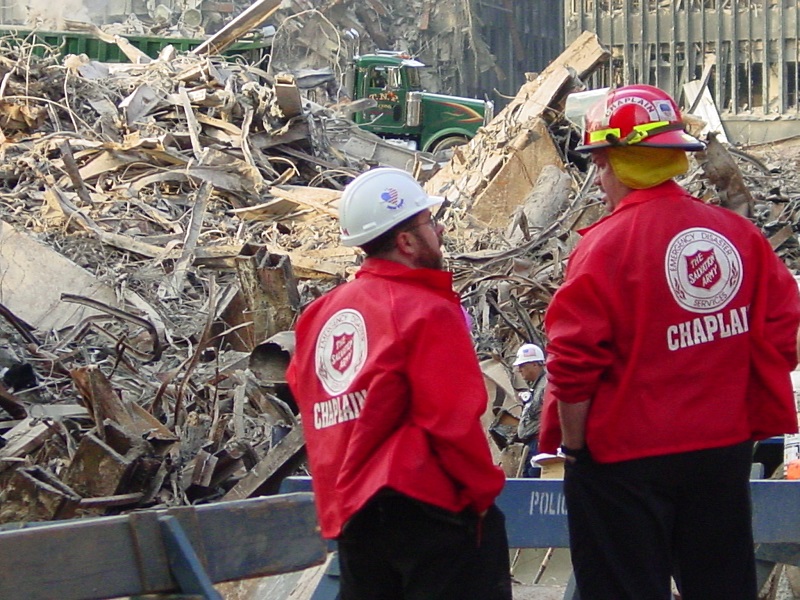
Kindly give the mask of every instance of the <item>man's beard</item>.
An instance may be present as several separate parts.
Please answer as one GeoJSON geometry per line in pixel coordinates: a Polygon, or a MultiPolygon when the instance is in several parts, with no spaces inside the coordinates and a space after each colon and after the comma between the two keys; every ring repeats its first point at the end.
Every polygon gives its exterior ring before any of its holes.
{"type": "Polygon", "coordinates": [[[437,270],[444,270],[444,260],[440,250],[441,240],[437,238],[439,244],[436,248],[432,248],[423,237],[416,234],[416,231],[414,234],[417,239],[423,242],[424,250],[421,254],[415,258],[416,268],[425,268],[437,270]]]}

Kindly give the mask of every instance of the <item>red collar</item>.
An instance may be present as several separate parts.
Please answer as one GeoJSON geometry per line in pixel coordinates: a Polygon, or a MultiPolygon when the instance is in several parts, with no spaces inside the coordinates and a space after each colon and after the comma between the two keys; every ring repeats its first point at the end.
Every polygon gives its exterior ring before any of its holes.
{"type": "Polygon", "coordinates": [[[451,272],[441,270],[422,268],[412,268],[394,261],[377,258],[367,258],[356,274],[356,278],[371,275],[407,282],[421,284],[441,292],[447,292],[455,295],[453,288],[453,276],[451,272]]]}

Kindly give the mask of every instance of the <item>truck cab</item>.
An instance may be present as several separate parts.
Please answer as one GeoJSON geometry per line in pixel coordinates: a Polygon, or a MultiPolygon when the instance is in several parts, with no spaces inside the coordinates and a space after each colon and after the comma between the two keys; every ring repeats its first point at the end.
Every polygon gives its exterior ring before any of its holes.
{"type": "Polygon", "coordinates": [[[475,135],[480,127],[486,124],[493,116],[493,102],[430,93],[423,90],[419,71],[426,65],[404,53],[383,51],[355,57],[348,74],[347,89],[354,100],[367,98],[375,101],[375,106],[355,114],[354,119],[359,126],[384,138],[402,140],[415,149],[434,152],[465,143],[475,135]]]}

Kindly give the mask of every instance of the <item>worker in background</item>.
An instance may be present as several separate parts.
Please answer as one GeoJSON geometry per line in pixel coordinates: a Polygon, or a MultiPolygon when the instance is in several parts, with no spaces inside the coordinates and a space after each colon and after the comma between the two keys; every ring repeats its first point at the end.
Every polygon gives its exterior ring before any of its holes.
{"type": "Polygon", "coordinates": [[[427,195],[410,174],[395,168],[378,168],[357,176],[344,190],[339,207],[342,244],[362,247],[367,257],[354,279],[318,299],[305,309],[296,325],[296,348],[286,375],[301,412],[316,504],[323,536],[338,541],[342,600],[439,599],[512,600],[505,518],[494,502],[504,485],[504,472],[494,464],[480,419],[489,402],[467,323],[449,272],[443,270],[442,228],[429,211],[443,199],[427,195]]]}
{"type": "Polygon", "coordinates": [[[517,439],[528,446],[528,451],[522,477],[537,477],[541,470],[531,463],[531,458],[538,454],[538,443],[541,415],[546,379],[544,364],[545,357],[543,351],[538,345],[529,343],[521,345],[518,350],[513,365],[517,367],[521,376],[529,386],[529,390],[520,394],[523,405],[517,432],[517,439]]]}
{"type": "Polygon", "coordinates": [[[703,150],[703,144],[685,132],[677,105],[667,93],[648,85],[631,85],[613,89],[587,113],[584,144],[577,150],[590,153],[609,215],[581,232],[582,238],[570,256],[564,283],[557,291],[546,313],[548,392],[557,403],[563,453],[567,456],[564,490],[567,507],[573,568],[582,600],[670,599],[670,577],[674,568],[683,600],[755,600],[757,596],[749,481],[753,441],[798,430],[790,373],[797,363],[795,337],[800,321],[799,287],[760,231],[742,216],[692,197],[672,179],[688,170],[687,151],[703,150]]]}

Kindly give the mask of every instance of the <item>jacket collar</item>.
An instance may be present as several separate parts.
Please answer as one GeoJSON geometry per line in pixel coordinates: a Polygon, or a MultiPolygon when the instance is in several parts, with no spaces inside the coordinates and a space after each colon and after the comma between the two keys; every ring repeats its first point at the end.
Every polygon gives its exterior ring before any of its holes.
{"type": "Polygon", "coordinates": [[[451,272],[447,271],[423,268],[411,268],[398,262],[377,258],[367,258],[356,274],[356,278],[372,275],[388,279],[423,285],[439,292],[444,292],[457,298],[457,295],[453,289],[453,276],[451,272]]]}

